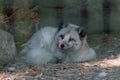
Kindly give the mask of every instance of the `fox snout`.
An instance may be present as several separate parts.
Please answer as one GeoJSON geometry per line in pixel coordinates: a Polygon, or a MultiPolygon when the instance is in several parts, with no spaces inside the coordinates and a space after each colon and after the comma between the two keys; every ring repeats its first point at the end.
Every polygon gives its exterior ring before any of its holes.
{"type": "Polygon", "coordinates": [[[64,49],[65,45],[62,43],[63,44],[59,44],[59,48],[64,49]]]}

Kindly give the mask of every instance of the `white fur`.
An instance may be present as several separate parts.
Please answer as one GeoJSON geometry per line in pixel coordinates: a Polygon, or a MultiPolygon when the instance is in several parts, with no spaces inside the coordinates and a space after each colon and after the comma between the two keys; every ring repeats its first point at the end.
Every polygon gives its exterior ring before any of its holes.
{"type": "Polygon", "coordinates": [[[91,48],[83,48],[85,49],[81,49],[77,52],[71,52],[66,55],[64,63],[65,62],[78,62],[89,61],[96,58],[96,54],[94,50],[91,48]]]}
{"type": "Polygon", "coordinates": [[[28,51],[34,48],[39,48],[37,49],[42,48],[44,48],[49,49],[51,46],[52,42],[54,39],[55,34],[57,30],[57,28],[49,27],[50,26],[42,28],[40,31],[38,31],[35,33],[34,34],[28,42],[24,44],[23,45],[24,48],[23,49],[21,52],[23,54],[29,53],[28,52],[28,51]]]}
{"type": "Polygon", "coordinates": [[[66,52],[65,61],[63,62],[78,62],[89,61],[95,59],[96,59],[96,53],[93,49],[88,46],[87,40],[87,36],[86,36],[81,40],[82,44],[80,48],[79,46],[79,49],[73,51],[72,53],[72,51],[68,52],[70,51],[66,52]]]}
{"type": "Polygon", "coordinates": [[[35,65],[46,64],[50,62],[50,60],[51,62],[53,58],[53,54],[49,51],[48,51],[45,49],[39,48],[41,49],[38,48],[34,49],[30,49],[32,50],[28,51],[28,55],[27,53],[25,59],[27,63],[35,65]]]}
{"type": "Polygon", "coordinates": [[[57,33],[57,28],[49,27],[42,28],[42,29],[34,34],[28,42],[23,45],[24,49],[20,52],[26,56],[24,57],[26,62],[30,64],[36,65],[45,64],[53,62],[56,62],[56,58],[64,60],[62,61],[65,62],[76,62],[87,61],[93,59],[97,58],[96,57],[96,54],[94,50],[88,46],[86,39],[86,36],[84,39],[80,40],[78,33],[76,32],[76,28],[80,27],[79,26],[71,24],[68,25],[68,26],[62,29],[58,32],[57,33]],[[58,41],[60,39],[58,39],[60,34],[67,34],[69,35],[70,33],[70,36],[66,36],[64,40],[58,41]],[[62,43],[66,44],[65,46],[66,48],[64,49],[68,48],[67,50],[63,50],[59,48],[59,45],[60,44],[61,44],[62,43]],[[74,38],[76,42],[74,42],[74,41],[70,43],[68,39],[71,35],[73,39],[74,38]],[[70,47],[72,48],[69,49],[69,47],[70,47]],[[58,43],[59,43],[58,45],[57,43],[58,43]]]}
{"type": "Polygon", "coordinates": [[[25,62],[27,62],[27,63],[35,65],[46,64],[50,62],[54,62],[55,61],[54,56],[51,49],[52,42],[54,41],[54,37],[57,30],[57,28],[49,27],[45,27],[43,28],[39,31],[35,33],[34,34],[28,42],[23,45],[23,49],[22,49],[21,53],[24,54],[25,62]]]}

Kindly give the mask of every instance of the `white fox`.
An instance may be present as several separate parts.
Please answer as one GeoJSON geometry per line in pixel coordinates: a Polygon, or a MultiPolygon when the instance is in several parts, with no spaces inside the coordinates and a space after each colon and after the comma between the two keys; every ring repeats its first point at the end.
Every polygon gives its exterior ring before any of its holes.
{"type": "Polygon", "coordinates": [[[55,63],[59,61],[60,62],[75,62],[88,61],[96,58],[96,54],[94,50],[88,46],[87,40],[87,36],[83,28],[80,27],[76,25],[72,24],[61,24],[59,28],[49,27],[45,27],[43,28],[39,31],[34,34],[28,42],[23,45],[24,47],[21,53],[25,55],[25,61],[30,64],[37,65],[51,63],[55,63]]]}

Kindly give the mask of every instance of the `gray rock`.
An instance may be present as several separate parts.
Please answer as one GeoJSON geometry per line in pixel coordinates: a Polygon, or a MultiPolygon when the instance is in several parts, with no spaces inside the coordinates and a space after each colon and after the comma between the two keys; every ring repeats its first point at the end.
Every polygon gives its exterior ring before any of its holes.
{"type": "Polygon", "coordinates": [[[8,71],[11,72],[13,72],[17,69],[14,67],[8,67],[8,71]]]}
{"type": "Polygon", "coordinates": [[[99,73],[98,76],[98,77],[103,78],[107,76],[109,74],[103,71],[99,73]]]}
{"type": "Polygon", "coordinates": [[[16,48],[13,36],[9,33],[2,30],[0,30],[0,65],[1,67],[7,64],[12,61],[13,61],[14,57],[15,59],[16,48]]]}

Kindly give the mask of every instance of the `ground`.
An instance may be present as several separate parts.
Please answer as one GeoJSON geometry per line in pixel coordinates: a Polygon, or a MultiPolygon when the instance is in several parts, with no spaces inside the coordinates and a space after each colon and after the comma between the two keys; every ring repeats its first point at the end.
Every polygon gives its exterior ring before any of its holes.
{"type": "Polygon", "coordinates": [[[25,64],[21,61],[19,61],[19,59],[14,63],[10,64],[2,69],[0,73],[0,80],[120,80],[120,54],[119,56],[120,50],[120,36],[117,34],[111,34],[109,35],[103,34],[99,35],[89,35],[88,38],[89,45],[94,48],[97,54],[97,59],[92,61],[79,63],[69,63],[53,64],[49,64],[38,66],[29,66],[25,64]]]}

